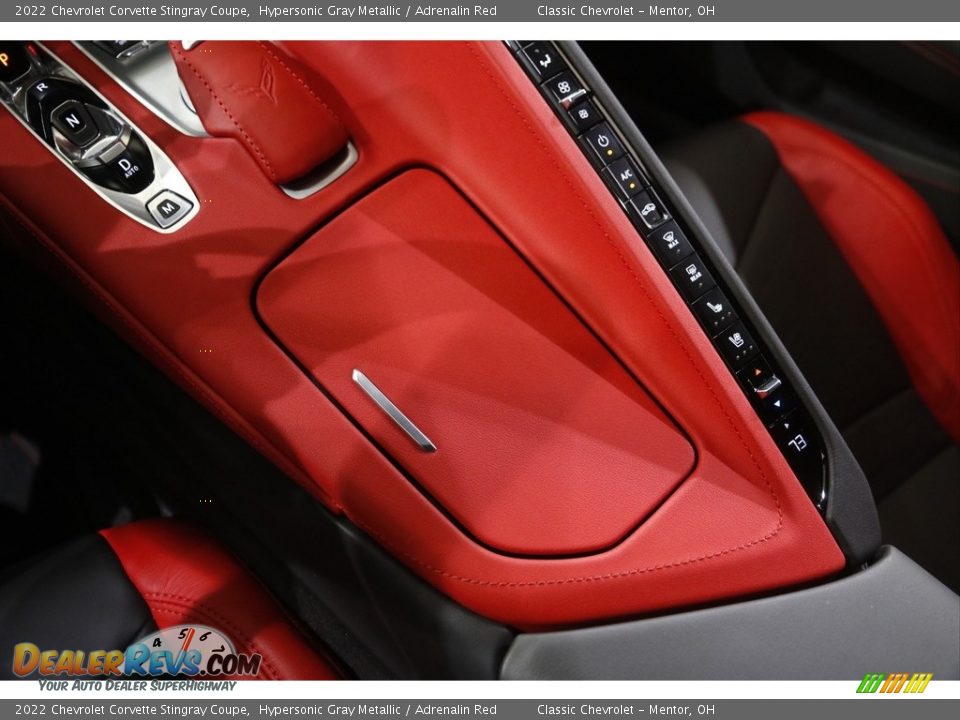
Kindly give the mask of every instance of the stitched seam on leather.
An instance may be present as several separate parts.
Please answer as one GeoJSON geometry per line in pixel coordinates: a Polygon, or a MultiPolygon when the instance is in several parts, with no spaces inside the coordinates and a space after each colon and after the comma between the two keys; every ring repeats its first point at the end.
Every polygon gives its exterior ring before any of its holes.
{"type": "Polygon", "coordinates": [[[277,175],[268,159],[259,146],[230,111],[225,103],[219,96],[212,86],[191,61],[178,45],[172,45],[178,57],[185,62],[197,78],[207,89],[213,98],[241,134],[249,148],[255,153],[273,180],[277,181],[277,175]]]}
{"type": "Polygon", "coordinates": [[[147,592],[142,595],[158,604],[166,604],[172,606],[194,611],[220,624],[242,642],[244,646],[254,653],[262,655],[262,661],[272,679],[282,679],[282,675],[270,661],[265,653],[257,647],[249,636],[241,630],[237,625],[209,606],[192,598],[176,594],[161,592],[147,592]]]}
{"type": "MultiPolygon", "coordinates": [[[[133,334],[148,345],[155,362],[162,366],[162,370],[178,378],[187,385],[200,397],[206,408],[253,447],[267,458],[278,457],[289,463],[289,459],[248,431],[230,415],[219,398],[187,373],[168,357],[169,350],[158,341],[149,333],[130,320],[125,313],[119,311],[116,302],[97,285],[50,246],[53,244],[43,238],[20,218],[18,214],[10,209],[8,200],[3,196],[3,216],[13,220],[61,265],[89,291],[116,318],[133,334]]],[[[339,504],[331,502],[331,506],[335,511],[339,510],[339,504]]],[[[295,466],[300,473],[310,476],[303,469],[295,466]]]]}
{"type": "Polygon", "coordinates": [[[640,288],[648,302],[684,354],[728,422],[766,486],[775,504],[778,518],[775,528],[761,537],[732,547],[695,557],[657,565],[603,574],[537,581],[504,581],[484,580],[450,573],[419,559],[350,515],[352,521],[397,553],[425,570],[462,583],[480,586],[507,587],[549,586],[578,583],[599,582],[650,573],[710,560],[764,543],[778,535],[784,526],[783,510],[780,500],[769,479],[732,418],[720,400],[715,390],[698,366],[686,345],[651,295],[643,280],[607,232],[589,204],[564,171],[551,149],[520,110],[495,76],[487,59],[468,42],[467,47],[477,59],[492,83],[540,146],[581,203],[592,220],[640,288]]]}
{"type": "Polygon", "coordinates": [[[271,49],[267,43],[260,41],[259,43],[264,50],[286,70],[288,74],[302,86],[323,108],[331,117],[342,130],[347,131],[340,118],[318,94],[313,89],[304,79],[291,68],[271,49]]]}
{"type": "Polygon", "coordinates": [[[535,581],[506,581],[484,580],[455,574],[433,566],[415,557],[379,535],[361,522],[351,517],[352,521],[382,542],[398,554],[408,559],[415,564],[431,572],[462,583],[478,586],[503,588],[512,587],[533,587],[592,583],[631,577],[688,565],[726,555],[764,543],[778,534],[782,528],[782,520],[774,530],[759,538],[732,547],[691,558],[646,567],[601,574],[535,581]]]}

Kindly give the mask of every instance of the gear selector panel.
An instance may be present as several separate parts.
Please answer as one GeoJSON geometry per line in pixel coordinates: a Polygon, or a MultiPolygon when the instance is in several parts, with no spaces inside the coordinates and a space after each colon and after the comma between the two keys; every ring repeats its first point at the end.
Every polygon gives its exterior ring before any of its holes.
{"type": "Polygon", "coordinates": [[[37,43],[1,42],[0,52],[3,56],[16,59],[16,72],[0,74],[0,101],[62,161],[76,173],[102,198],[125,214],[158,232],[169,233],[177,230],[191,220],[199,210],[199,202],[186,180],[162,150],[78,76],[37,43]]]}

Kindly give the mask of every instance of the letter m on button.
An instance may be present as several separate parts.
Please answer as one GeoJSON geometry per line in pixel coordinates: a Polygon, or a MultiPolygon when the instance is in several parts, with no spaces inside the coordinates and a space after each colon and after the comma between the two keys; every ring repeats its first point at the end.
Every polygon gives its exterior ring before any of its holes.
{"type": "Polygon", "coordinates": [[[175,203],[169,200],[166,200],[159,205],[158,209],[163,217],[168,218],[175,214],[179,210],[179,206],[175,203]]]}

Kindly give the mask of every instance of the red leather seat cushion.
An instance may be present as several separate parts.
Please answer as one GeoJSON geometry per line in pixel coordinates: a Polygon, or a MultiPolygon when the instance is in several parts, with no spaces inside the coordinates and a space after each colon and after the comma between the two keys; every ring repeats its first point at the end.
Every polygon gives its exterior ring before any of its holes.
{"type": "Polygon", "coordinates": [[[875,306],[901,356],[919,395],[952,438],[960,443],[960,265],[934,215],[919,195],[893,172],[835,134],[802,118],[775,112],[757,112],[742,119],[764,133],[773,144],[785,169],[799,186],[875,306]]]}
{"type": "Polygon", "coordinates": [[[143,597],[160,629],[185,623],[201,623],[223,631],[232,638],[239,652],[260,654],[263,658],[258,679],[283,680],[313,680],[336,679],[338,675],[326,660],[306,642],[275,600],[228,552],[197,529],[185,523],[168,519],[157,519],[138,522],[100,531],[120,560],[128,577],[143,597]]]}

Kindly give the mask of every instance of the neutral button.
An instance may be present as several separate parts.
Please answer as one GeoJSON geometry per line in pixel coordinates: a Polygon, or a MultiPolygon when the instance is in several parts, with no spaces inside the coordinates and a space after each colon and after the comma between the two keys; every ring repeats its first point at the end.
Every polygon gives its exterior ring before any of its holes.
{"type": "Polygon", "coordinates": [[[182,219],[191,211],[193,204],[181,196],[170,190],[164,190],[153,198],[147,204],[147,209],[157,224],[164,229],[173,226],[182,219]]]}
{"type": "Polygon", "coordinates": [[[87,145],[94,141],[99,135],[97,127],[87,110],[81,102],[74,100],[70,100],[57,107],[52,114],[52,123],[70,142],[79,147],[87,145]]]}

